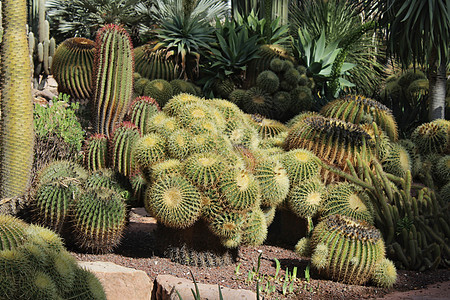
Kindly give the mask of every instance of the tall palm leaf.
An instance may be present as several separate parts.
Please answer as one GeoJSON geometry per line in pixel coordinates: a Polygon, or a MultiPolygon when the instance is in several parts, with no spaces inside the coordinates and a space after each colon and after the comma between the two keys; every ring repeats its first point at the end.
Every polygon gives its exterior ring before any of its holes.
{"type": "Polygon", "coordinates": [[[445,118],[444,109],[445,105],[446,71],[450,66],[450,60],[449,56],[450,48],[450,0],[382,0],[378,1],[360,0],[359,4],[366,8],[368,15],[374,15],[384,30],[387,40],[387,49],[389,54],[399,59],[406,69],[410,64],[428,66],[430,78],[430,99],[431,103],[429,119],[445,118]]]}
{"type": "Polygon", "coordinates": [[[140,23],[142,17],[136,9],[136,6],[147,0],[75,0],[71,1],[63,0],[48,0],[46,4],[47,10],[51,25],[51,29],[60,40],[78,36],[93,39],[97,31],[102,25],[111,24],[123,25],[130,33],[140,23]]]}
{"type": "MultiPolygon", "coordinates": [[[[326,37],[326,43],[329,44],[339,41],[338,47],[344,47],[343,43],[349,43],[346,37],[355,32],[355,29],[362,28],[363,23],[360,16],[361,9],[352,1],[346,0],[312,1],[302,0],[297,2],[292,2],[290,6],[290,30],[292,35],[296,36],[299,28],[309,33],[313,39],[318,40],[323,31],[326,37]]],[[[381,71],[383,67],[380,62],[383,58],[382,52],[378,51],[381,42],[373,35],[373,30],[370,30],[356,39],[351,41],[347,48],[346,62],[357,65],[347,72],[346,78],[355,85],[351,90],[368,95],[373,95],[377,90],[382,81],[383,75],[381,71]]]]}
{"type": "Polygon", "coordinates": [[[229,14],[229,9],[227,1],[221,0],[193,0],[189,1],[185,0],[156,0],[155,5],[152,9],[152,13],[156,19],[163,20],[179,15],[189,16],[192,18],[200,18],[209,22],[215,20],[215,18],[222,18],[229,14]]]}

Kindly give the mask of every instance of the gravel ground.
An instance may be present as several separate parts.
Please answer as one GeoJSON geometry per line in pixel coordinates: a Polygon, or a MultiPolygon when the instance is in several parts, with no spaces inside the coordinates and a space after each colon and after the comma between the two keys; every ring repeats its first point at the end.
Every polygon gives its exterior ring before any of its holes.
{"type": "MultiPolygon", "coordinates": [[[[450,280],[450,269],[442,269],[422,273],[398,270],[398,281],[391,290],[373,287],[369,284],[365,286],[349,285],[318,278],[313,272],[309,283],[305,278],[305,269],[308,264],[309,260],[298,256],[290,249],[272,245],[265,245],[257,247],[241,247],[239,253],[239,260],[235,264],[223,267],[196,267],[180,265],[157,255],[155,248],[155,239],[153,231],[156,227],[153,218],[146,218],[141,215],[132,213],[130,224],[126,231],[121,244],[113,253],[98,255],[81,253],[72,248],[72,254],[80,261],[108,261],[120,265],[145,271],[152,280],[159,274],[168,274],[182,278],[192,279],[190,271],[198,282],[202,283],[217,284],[235,289],[243,289],[256,290],[256,280],[247,281],[249,271],[257,267],[258,258],[261,253],[259,274],[262,284],[262,289],[266,291],[266,287],[275,286],[276,290],[272,292],[261,292],[265,299],[365,299],[372,299],[382,297],[389,293],[388,297],[393,293],[398,292],[419,290],[431,284],[450,280]],[[291,273],[297,266],[297,278],[292,285],[292,290],[287,289],[283,294],[283,286],[286,269],[291,273]],[[281,267],[278,277],[278,281],[273,280],[276,270],[275,258],[279,260],[281,267]]],[[[442,299],[449,295],[445,294],[442,299]]]]}

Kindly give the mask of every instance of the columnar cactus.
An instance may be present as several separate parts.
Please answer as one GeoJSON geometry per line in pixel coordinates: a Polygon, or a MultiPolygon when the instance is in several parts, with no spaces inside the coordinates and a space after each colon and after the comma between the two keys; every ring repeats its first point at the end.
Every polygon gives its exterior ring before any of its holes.
{"type": "Polygon", "coordinates": [[[3,40],[1,50],[1,69],[0,132],[0,198],[17,196],[25,192],[30,177],[30,173],[33,160],[33,145],[34,141],[33,122],[33,106],[31,98],[30,69],[27,40],[25,29],[26,19],[26,1],[10,0],[2,1],[3,11],[3,40]]]}
{"type": "Polygon", "coordinates": [[[53,57],[51,72],[58,84],[58,91],[61,93],[66,93],[76,99],[90,99],[92,92],[92,76],[94,59],[95,47],[94,41],[84,38],[76,37],[74,38],[69,38],[59,45],[53,57]]]}
{"type": "Polygon", "coordinates": [[[140,137],[140,133],[137,127],[133,123],[127,122],[123,122],[120,126],[116,128],[113,134],[110,148],[112,163],[113,168],[123,175],[127,176],[131,174],[135,167],[133,160],[132,152],[134,145],[139,138],[140,137]]]}
{"type": "Polygon", "coordinates": [[[94,76],[93,83],[94,87],[93,96],[93,101],[95,105],[96,114],[95,131],[99,133],[109,136],[115,128],[122,120],[127,110],[131,100],[133,89],[133,77],[134,61],[131,41],[129,36],[125,29],[116,25],[110,24],[103,27],[98,33],[96,37],[96,52],[94,62],[94,76]]]}

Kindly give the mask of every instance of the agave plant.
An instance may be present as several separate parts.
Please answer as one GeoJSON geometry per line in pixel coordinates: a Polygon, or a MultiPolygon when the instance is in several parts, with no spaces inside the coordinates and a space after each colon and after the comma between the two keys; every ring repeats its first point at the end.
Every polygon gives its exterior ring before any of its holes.
{"type": "Polygon", "coordinates": [[[289,26],[281,24],[281,20],[279,17],[273,20],[264,18],[259,19],[256,13],[252,10],[250,14],[245,18],[237,12],[235,14],[233,17],[238,25],[246,27],[252,37],[255,35],[260,37],[259,44],[279,44],[284,45],[288,43],[289,39],[288,35],[289,31],[289,26]]]}
{"type": "Polygon", "coordinates": [[[356,85],[350,88],[357,92],[371,95],[376,92],[381,83],[383,75],[381,71],[384,67],[378,62],[383,59],[382,55],[382,51],[376,51],[380,43],[373,35],[373,26],[369,26],[363,23],[359,14],[360,10],[352,1],[346,0],[331,0],[327,1],[299,1],[299,5],[294,1],[291,2],[289,19],[291,35],[295,36],[300,28],[303,32],[307,32],[312,40],[319,40],[321,35],[324,34],[326,45],[330,45],[336,43],[338,48],[342,48],[346,51],[345,61],[356,65],[351,69],[347,69],[345,73],[342,77],[356,85]]]}
{"type": "MultiPolygon", "coordinates": [[[[315,82],[320,88],[322,94],[325,94],[327,86],[326,82],[332,80],[333,65],[337,62],[337,58],[341,50],[338,45],[340,40],[336,40],[331,42],[326,42],[325,32],[323,30],[322,32],[317,40],[314,39],[306,29],[298,28],[298,39],[292,39],[292,45],[295,53],[300,64],[307,67],[307,75],[312,76],[315,82]]],[[[355,64],[344,62],[339,73],[337,75],[341,88],[356,86],[355,85],[342,77],[345,73],[355,67],[355,64]]]]}
{"type": "Polygon", "coordinates": [[[136,6],[147,1],[145,0],[75,0],[71,1],[61,0],[48,0],[46,4],[51,26],[51,30],[60,40],[75,37],[81,37],[95,39],[95,34],[99,28],[106,24],[112,24],[123,25],[130,32],[135,32],[141,22],[142,16],[136,8],[136,6]]]}
{"type": "Polygon", "coordinates": [[[241,26],[232,20],[227,19],[222,24],[218,19],[216,22],[216,30],[215,32],[217,41],[211,46],[211,54],[207,58],[209,62],[206,72],[211,75],[205,84],[204,90],[208,90],[213,83],[219,79],[221,80],[228,78],[234,81],[239,81],[245,73],[248,62],[258,57],[258,42],[261,38],[257,35],[251,35],[246,26],[241,26]]]}
{"type": "Polygon", "coordinates": [[[162,48],[169,52],[172,51],[176,63],[181,69],[181,75],[186,78],[195,78],[198,73],[200,59],[202,51],[209,48],[209,44],[214,41],[212,34],[214,29],[211,25],[202,18],[202,15],[198,15],[193,17],[182,14],[180,15],[175,15],[163,21],[160,28],[156,31],[158,35],[159,42],[155,45],[155,50],[162,48]]]}

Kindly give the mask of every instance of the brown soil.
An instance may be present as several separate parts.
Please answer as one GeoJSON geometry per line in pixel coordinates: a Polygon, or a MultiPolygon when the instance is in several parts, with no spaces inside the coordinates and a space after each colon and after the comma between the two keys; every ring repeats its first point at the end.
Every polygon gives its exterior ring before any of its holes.
{"type": "Polygon", "coordinates": [[[192,279],[191,271],[196,281],[202,283],[217,284],[235,289],[243,289],[256,290],[256,280],[247,283],[248,272],[257,267],[258,257],[261,253],[259,274],[262,284],[262,288],[266,289],[266,284],[276,285],[276,291],[269,294],[264,291],[261,295],[266,299],[296,299],[300,298],[313,299],[373,299],[385,296],[390,299],[421,299],[428,295],[432,295],[434,299],[445,299],[449,295],[450,269],[442,269],[420,273],[402,270],[398,271],[398,280],[392,289],[385,289],[374,287],[369,284],[365,286],[349,285],[318,278],[313,272],[309,283],[305,278],[305,269],[308,264],[309,260],[298,256],[292,250],[272,245],[265,245],[257,247],[241,247],[239,253],[239,261],[233,265],[222,267],[196,267],[180,265],[169,260],[155,255],[155,239],[153,231],[156,227],[154,219],[142,217],[142,209],[131,213],[130,223],[120,246],[113,253],[100,255],[72,252],[77,259],[84,261],[108,261],[120,265],[145,271],[152,280],[159,274],[168,274],[182,278],[192,279]],[[288,290],[283,294],[283,282],[286,268],[291,274],[295,266],[297,269],[297,278],[294,283],[292,293],[288,290]],[[276,283],[271,277],[275,276],[276,268],[275,258],[279,260],[281,267],[276,283]],[[424,289],[427,285],[444,281],[441,285],[428,290],[424,289]],[[236,270],[239,265],[239,269],[236,275],[236,270]]]}

